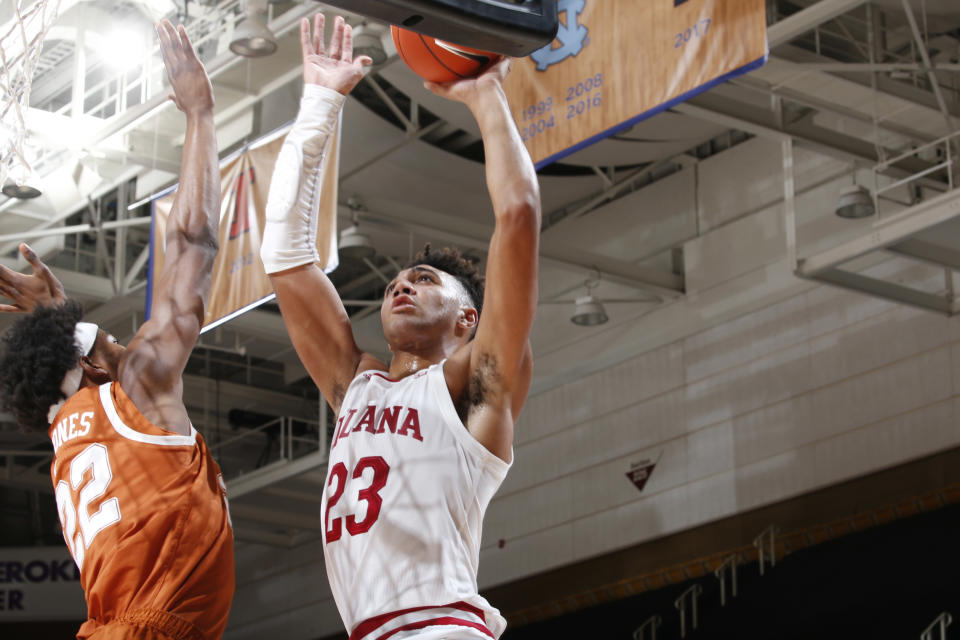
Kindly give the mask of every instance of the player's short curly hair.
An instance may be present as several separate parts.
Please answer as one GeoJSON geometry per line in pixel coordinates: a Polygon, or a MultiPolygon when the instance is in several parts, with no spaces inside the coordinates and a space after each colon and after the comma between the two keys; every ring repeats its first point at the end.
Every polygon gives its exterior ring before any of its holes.
{"type": "Polygon", "coordinates": [[[421,251],[407,264],[405,268],[421,265],[427,265],[445,272],[453,276],[462,284],[479,316],[482,310],[485,282],[473,259],[463,256],[457,248],[445,247],[438,251],[432,249],[431,244],[427,243],[421,251]]]}
{"type": "Polygon", "coordinates": [[[26,432],[46,432],[49,426],[47,418],[50,406],[64,399],[64,395],[60,389],[65,374],[77,365],[80,354],[74,339],[76,324],[82,319],[83,309],[79,302],[68,300],[62,305],[39,307],[30,314],[18,319],[5,334],[0,345],[0,398],[4,409],[12,414],[20,428],[26,432]]]}

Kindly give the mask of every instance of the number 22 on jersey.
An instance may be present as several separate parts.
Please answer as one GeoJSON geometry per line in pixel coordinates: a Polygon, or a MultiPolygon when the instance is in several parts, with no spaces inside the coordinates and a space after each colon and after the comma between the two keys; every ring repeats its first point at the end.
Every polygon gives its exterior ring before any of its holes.
{"type": "Polygon", "coordinates": [[[90,503],[104,495],[113,477],[106,448],[103,444],[93,443],[71,460],[69,472],[70,482],[62,480],[57,484],[55,492],[59,518],[64,532],[64,537],[78,567],[82,569],[84,554],[98,533],[107,527],[120,521],[121,513],[117,498],[111,498],[103,502],[97,512],[91,515],[89,509],[90,503]],[[88,470],[91,478],[79,493],[79,501],[75,508],[72,500],[71,487],[75,492],[83,483],[88,470]]]}
{"type": "Polygon", "coordinates": [[[342,520],[339,516],[330,521],[330,511],[337,503],[344,493],[349,475],[354,479],[361,478],[365,469],[370,468],[374,471],[371,484],[358,492],[358,500],[367,502],[366,516],[358,522],[353,514],[346,516],[346,528],[352,537],[367,532],[378,519],[382,505],[382,498],[379,493],[386,483],[390,468],[386,461],[380,456],[371,456],[359,459],[351,475],[342,461],[331,468],[327,483],[328,489],[336,480],[336,488],[328,500],[325,516],[325,541],[330,544],[342,538],[342,520]]]}

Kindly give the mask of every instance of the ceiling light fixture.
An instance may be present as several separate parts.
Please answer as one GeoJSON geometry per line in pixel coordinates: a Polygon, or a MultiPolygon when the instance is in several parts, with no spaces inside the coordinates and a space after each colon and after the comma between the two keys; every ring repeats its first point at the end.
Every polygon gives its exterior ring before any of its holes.
{"type": "Polygon", "coordinates": [[[377,253],[368,235],[364,233],[355,225],[346,229],[341,233],[338,245],[339,256],[343,259],[361,260],[371,258],[377,253]]]}
{"type": "Polygon", "coordinates": [[[586,290],[586,295],[575,298],[574,314],[570,317],[571,322],[579,326],[596,326],[601,325],[607,322],[609,318],[600,299],[592,295],[592,291],[599,283],[602,276],[598,269],[596,270],[595,277],[589,277],[584,283],[586,290]]]}
{"type": "Polygon", "coordinates": [[[379,65],[385,62],[388,57],[382,41],[382,31],[376,26],[368,23],[365,21],[353,28],[352,32],[353,36],[353,48],[354,58],[363,55],[369,56],[372,60],[374,65],[379,65]]]}
{"type": "Polygon", "coordinates": [[[245,16],[237,26],[233,34],[229,47],[232,52],[240,56],[254,58],[272,55],[278,48],[276,38],[263,19],[266,14],[266,0],[246,0],[242,5],[245,16]]]}
{"type": "Polygon", "coordinates": [[[837,202],[835,210],[835,214],[840,217],[850,219],[858,219],[868,217],[874,214],[876,210],[874,201],[869,191],[867,191],[863,186],[853,185],[842,192],[837,202]]]}
{"type": "Polygon", "coordinates": [[[338,251],[341,259],[358,260],[370,259],[377,253],[368,235],[360,230],[358,222],[358,213],[363,207],[358,197],[349,197],[347,204],[351,212],[352,226],[344,230],[340,235],[338,246],[338,251]]]}
{"type": "Polygon", "coordinates": [[[9,171],[9,180],[4,184],[0,190],[3,194],[11,198],[24,200],[36,198],[42,195],[39,178],[32,171],[21,165],[9,171]]]}
{"type": "Polygon", "coordinates": [[[594,326],[601,325],[607,322],[609,318],[601,301],[597,298],[588,294],[588,295],[576,298],[574,312],[570,319],[575,324],[581,326],[594,326]]]}
{"type": "Polygon", "coordinates": [[[146,52],[143,34],[138,30],[136,24],[116,29],[100,40],[98,44],[99,53],[104,63],[112,70],[116,72],[126,72],[143,66],[146,61],[146,52]]]}
{"type": "Polygon", "coordinates": [[[37,198],[43,193],[37,188],[27,184],[19,184],[15,182],[9,182],[2,187],[2,193],[9,197],[23,200],[37,198]]]}
{"type": "Polygon", "coordinates": [[[634,297],[618,298],[608,297],[602,300],[599,296],[595,296],[592,292],[599,284],[602,275],[598,269],[581,284],[568,289],[554,297],[538,300],[538,305],[575,305],[570,320],[574,325],[591,327],[606,324],[609,320],[605,305],[618,303],[634,305],[641,304],[653,304],[644,311],[644,315],[655,309],[664,301],[661,297],[653,295],[642,295],[634,297]],[[586,294],[573,299],[560,297],[564,294],[580,288],[582,286],[586,288],[586,294]]]}

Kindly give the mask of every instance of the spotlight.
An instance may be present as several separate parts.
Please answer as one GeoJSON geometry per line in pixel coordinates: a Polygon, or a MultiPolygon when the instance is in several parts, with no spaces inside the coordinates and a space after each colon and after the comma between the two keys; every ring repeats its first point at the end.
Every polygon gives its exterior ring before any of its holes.
{"type": "Polygon", "coordinates": [[[259,16],[254,13],[249,13],[238,25],[235,30],[229,46],[230,50],[238,55],[251,58],[268,56],[274,53],[278,47],[274,35],[259,16]]]}
{"type": "Polygon", "coordinates": [[[43,193],[40,190],[27,184],[18,184],[15,182],[9,182],[0,189],[4,195],[12,198],[21,199],[30,199],[38,197],[43,193]]]}
{"type": "Polygon", "coordinates": [[[603,324],[608,321],[608,316],[600,300],[591,295],[576,298],[575,303],[575,309],[571,319],[572,323],[582,326],[594,326],[603,324]]]}
{"type": "Polygon", "coordinates": [[[372,258],[376,252],[369,237],[355,225],[344,230],[341,235],[339,240],[338,247],[339,254],[342,259],[348,259],[359,260],[372,258]]]}
{"type": "Polygon", "coordinates": [[[24,166],[16,167],[11,170],[7,181],[0,190],[5,195],[11,198],[20,199],[24,200],[39,197],[42,193],[39,187],[39,180],[35,174],[24,166]]]}
{"type": "Polygon", "coordinates": [[[353,28],[353,48],[354,58],[363,55],[369,56],[373,61],[373,65],[379,65],[387,60],[387,54],[384,48],[379,30],[375,27],[365,22],[353,28]]]}
{"type": "Polygon", "coordinates": [[[143,66],[145,62],[145,48],[142,34],[134,27],[127,27],[114,30],[99,42],[99,53],[104,63],[112,70],[118,72],[126,72],[143,66]]]}
{"type": "Polygon", "coordinates": [[[837,216],[850,219],[855,219],[869,217],[875,213],[875,207],[873,199],[868,191],[864,188],[857,185],[853,185],[842,192],[837,202],[835,213],[837,216]]]}

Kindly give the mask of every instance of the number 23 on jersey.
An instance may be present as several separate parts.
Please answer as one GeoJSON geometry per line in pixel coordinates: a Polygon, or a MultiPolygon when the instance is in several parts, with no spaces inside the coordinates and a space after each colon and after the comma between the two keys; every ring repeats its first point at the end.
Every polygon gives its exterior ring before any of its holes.
{"type": "Polygon", "coordinates": [[[356,536],[367,532],[378,519],[383,501],[379,493],[386,484],[390,468],[386,461],[380,456],[372,456],[359,459],[351,475],[342,461],[331,467],[327,483],[328,488],[337,483],[327,502],[325,517],[325,541],[329,544],[342,538],[344,519],[346,529],[351,536],[356,536]],[[336,517],[330,520],[330,511],[343,496],[349,476],[354,480],[360,479],[367,468],[373,469],[373,477],[370,485],[358,491],[358,500],[367,502],[366,513],[362,520],[357,520],[355,514],[348,515],[344,518],[336,517]]]}

